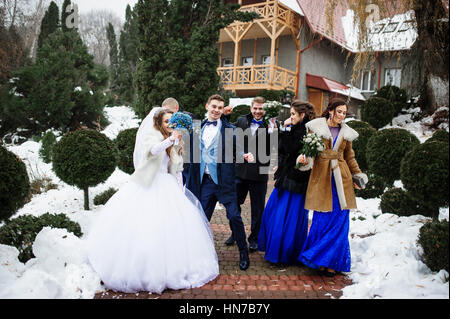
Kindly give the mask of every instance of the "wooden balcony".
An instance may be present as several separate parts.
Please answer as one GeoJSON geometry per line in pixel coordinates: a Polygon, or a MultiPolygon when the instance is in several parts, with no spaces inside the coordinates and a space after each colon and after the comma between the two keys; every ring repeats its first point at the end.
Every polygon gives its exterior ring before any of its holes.
{"type": "Polygon", "coordinates": [[[280,90],[287,89],[295,92],[296,80],[296,72],[274,65],[251,65],[253,66],[219,67],[217,70],[221,80],[221,82],[225,90],[239,91],[244,90],[260,90],[265,89],[280,90]]]}
{"type": "Polygon", "coordinates": [[[294,41],[295,41],[301,25],[301,21],[300,16],[278,1],[267,1],[243,6],[238,10],[246,12],[257,12],[261,17],[251,22],[235,22],[226,28],[222,29],[220,35],[219,43],[224,42],[236,41],[238,42],[242,40],[265,37],[276,38],[282,35],[292,34],[294,41]]]}
{"type": "MultiPolygon", "coordinates": [[[[221,67],[217,69],[223,88],[244,96],[263,89],[278,90],[287,89],[297,93],[298,79],[298,57],[300,50],[300,40],[296,37],[299,33],[302,21],[301,16],[277,0],[267,0],[241,6],[240,11],[259,13],[260,18],[248,22],[236,21],[221,30],[218,44],[220,61],[224,58],[231,59],[234,66],[221,67]],[[240,65],[242,54],[242,41],[247,40],[254,40],[254,50],[249,56],[253,55],[253,62],[258,61],[262,52],[257,53],[258,41],[264,38],[270,39],[270,49],[263,53],[269,58],[270,64],[240,65]],[[279,50],[284,49],[279,47],[279,40],[280,36],[288,36],[292,39],[297,51],[296,62],[294,70],[279,66],[280,62],[278,58],[279,50]],[[229,43],[234,43],[234,55],[230,56],[229,43]],[[227,45],[227,56],[223,56],[223,49],[227,45]]],[[[290,64],[289,68],[294,67],[290,64]]]]}

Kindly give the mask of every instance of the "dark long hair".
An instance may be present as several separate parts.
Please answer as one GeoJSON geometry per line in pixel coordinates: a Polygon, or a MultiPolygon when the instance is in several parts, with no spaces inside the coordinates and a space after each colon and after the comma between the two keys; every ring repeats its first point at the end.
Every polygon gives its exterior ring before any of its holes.
{"type": "MultiPolygon", "coordinates": [[[[165,114],[173,114],[173,112],[167,109],[162,108],[162,109],[157,111],[154,118],[154,127],[159,131],[160,131],[163,136],[164,139],[168,138],[171,134],[163,125],[163,118],[165,114]]],[[[170,153],[173,146],[171,146],[166,149],[167,154],[170,158],[170,153]]]]}
{"type": "Polygon", "coordinates": [[[291,104],[291,108],[295,108],[294,109],[298,114],[305,113],[305,117],[303,121],[305,123],[315,118],[316,116],[315,112],[314,107],[311,103],[303,101],[296,99],[298,100],[294,100],[291,104]]]}
{"type": "Polygon", "coordinates": [[[330,116],[330,111],[334,111],[338,106],[344,105],[348,108],[347,102],[344,100],[340,98],[334,98],[330,100],[327,107],[324,111],[321,116],[326,118],[327,120],[330,116]]]}

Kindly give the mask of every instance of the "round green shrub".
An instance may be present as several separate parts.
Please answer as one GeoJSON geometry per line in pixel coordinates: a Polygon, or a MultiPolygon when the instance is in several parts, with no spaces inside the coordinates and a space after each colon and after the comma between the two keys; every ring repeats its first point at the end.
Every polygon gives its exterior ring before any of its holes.
{"type": "Polygon", "coordinates": [[[352,128],[356,130],[362,128],[369,128],[373,129],[373,127],[367,122],[362,121],[358,120],[351,120],[345,123],[350,126],[352,128]]]}
{"type": "Polygon", "coordinates": [[[249,105],[241,104],[242,105],[238,105],[233,108],[233,112],[231,114],[230,121],[231,123],[235,123],[237,120],[237,118],[243,115],[246,115],[250,113],[250,107],[249,105]]]}
{"type": "Polygon", "coordinates": [[[4,146],[0,146],[0,221],[6,220],[10,217],[20,208],[25,204],[26,199],[30,192],[30,183],[25,164],[13,153],[7,150],[4,146]]]}
{"type": "Polygon", "coordinates": [[[69,185],[73,185],[83,190],[85,194],[85,210],[89,209],[88,187],[94,186],[105,181],[114,172],[117,162],[117,150],[113,142],[105,135],[96,131],[88,129],[83,129],[68,133],[54,146],[53,153],[53,169],[58,177],[69,185]]]}
{"type": "Polygon", "coordinates": [[[369,171],[385,179],[385,181],[392,185],[394,181],[400,179],[400,165],[405,154],[416,146],[420,145],[418,138],[407,130],[399,128],[390,128],[378,131],[369,138],[366,148],[366,158],[369,171]]]}
{"type": "Polygon", "coordinates": [[[384,179],[376,175],[369,173],[368,174],[368,182],[365,189],[363,189],[359,190],[355,189],[355,195],[362,198],[366,199],[371,198],[377,198],[381,196],[389,185],[388,184],[384,179]]]}
{"type": "Polygon", "coordinates": [[[365,127],[361,126],[361,127],[354,128],[359,134],[358,138],[352,142],[352,147],[355,153],[355,158],[361,170],[366,171],[368,168],[366,157],[366,152],[367,144],[370,138],[377,132],[374,128],[370,127],[365,127]]]}
{"type": "Polygon", "coordinates": [[[97,205],[104,205],[117,191],[117,189],[111,188],[109,188],[109,189],[101,193],[94,197],[94,204],[97,205]]]}
{"type": "Polygon", "coordinates": [[[433,271],[438,271],[445,269],[448,273],[449,269],[449,223],[447,220],[439,221],[435,219],[421,227],[419,233],[418,242],[423,249],[423,253],[421,257],[424,263],[433,271]]]}
{"type": "Polygon", "coordinates": [[[114,142],[118,150],[118,162],[117,166],[123,171],[131,175],[134,171],[133,156],[135,144],[136,136],[138,128],[129,128],[131,129],[126,129],[120,132],[117,136],[114,142]]]}
{"type": "Polygon", "coordinates": [[[400,175],[403,186],[419,200],[435,208],[437,212],[440,207],[449,205],[449,143],[435,142],[424,143],[419,145],[407,153],[401,162],[400,175]]]}
{"type": "Polygon", "coordinates": [[[388,100],[393,104],[395,110],[395,114],[394,116],[398,114],[403,110],[401,109],[407,108],[408,104],[407,102],[408,98],[407,95],[406,90],[400,88],[396,86],[391,85],[387,85],[380,88],[380,89],[375,92],[374,96],[387,99],[388,100]]]}
{"type": "Polygon", "coordinates": [[[367,122],[376,129],[382,128],[390,123],[394,117],[396,112],[394,105],[388,100],[383,98],[377,97],[371,97],[362,104],[361,109],[361,120],[367,122]]]}
{"type": "Polygon", "coordinates": [[[449,132],[445,131],[447,130],[443,130],[439,129],[441,130],[436,130],[430,138],[425,141],[425,143],[427,142],[440,141],[448,144],[449,142],[449,132]]]}
{"type": "Polygon", "coordinates": [[[79,224],[71,220],[64,214],[51,214],[47,213],[38,217],[30,215],[23,215],[13,219],[6,221],[5,225],[0,228],[0,243],[6,245],[14,246],[19,250],[19,254],[18,258],[21,262],[25,262],[34,257],[32,250],[32,246],[37,235],[43,228],[48,226],[54,228],[64,228],[80,238],[83,234],[79,224]]]}
{"type": "Polygon", "coordinates": [[[383,213],[390,213],[395,214],[401,216],[410,216],[419,214],[430,217],[433,215],[433,210],[426,206],[426,204],[419,201],[411,194],[403,189],[399,188],[389,188],[381,197],[380,208],[383,213]]]}
{"type": "Polygon", "coordinates": [[[39,154],[45,163],[50,163],[52,158],[52,151],[54,146],[57,142],[56,137],[53,132],[49,131],[42,136],[42,144],[40,149],[39,150],[39,154]]]}

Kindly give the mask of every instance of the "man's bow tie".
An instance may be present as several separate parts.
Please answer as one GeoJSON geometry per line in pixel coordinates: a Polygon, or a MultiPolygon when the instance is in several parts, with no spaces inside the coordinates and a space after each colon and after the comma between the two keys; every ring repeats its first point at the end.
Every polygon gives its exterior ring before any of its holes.
{"type": "Polygon", "coordinates": [[[217,126],[217,121],[208,121],[207,120],[206,125],[211,125],[211,124],[215,126],[217,126]]]}
{"type": "Polygon", "coordinates": [[[251,123],[256,123],[254,124],[262,125],[263,121],[263,120],[258,121],[254,119],[253,118],[251,123]]]}

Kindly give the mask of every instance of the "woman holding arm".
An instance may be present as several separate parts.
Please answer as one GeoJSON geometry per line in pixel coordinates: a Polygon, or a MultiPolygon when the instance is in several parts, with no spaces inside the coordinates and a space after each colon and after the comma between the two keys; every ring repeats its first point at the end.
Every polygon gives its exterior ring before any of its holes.
{"type": "Polygon", "coordinates": [[[292,264],[299,264],[297,260],[307,236],[308,222],[308,213],[304,208],[305,194],[309,177],[309,171],[300,171],[296,168],[299,152],[303,145],[302,140],[306,132],[306,124],[315,117],[314,108],[310,103],[295,100],[291,106],[289,119],[285,122],[290,124],[290,129],[279,133],[278,158],[278,167],[274,175],[275,187],[267,203],[263,215],[258,240],[258,250],[266,252],[264,256],[266,260],[273,263],[292,264]]]}
{"type": "Polygon", "coordinates": [[[344,100],[336,98],[330,101],[322,117],[309,122],[306,126],[309,131],[315,133],[322,138],[325,144],[325,150],[316,157],[307,159],[302,155],[298,158],[309,163],[300,170],[311,170],[305,202],[305,208],[314,212],[312,223],[307,239],[298,260],[309,267],[316,269],[328,276],[334,276],[336,271],[349,272],[351,267],[351,258],[348,238],[349,228],[349,210],[356,208],[356,203],[354,187],[358,187],[353,183],[352,176],[359,176],[367,182],[367,175],[362,173],[355,159],[355,155],[352,146],[352,141],[358,137],[358,133],[343,122],[347,112],[347,105],[344,100]]]}

